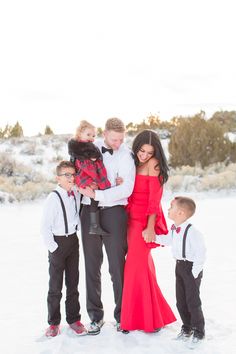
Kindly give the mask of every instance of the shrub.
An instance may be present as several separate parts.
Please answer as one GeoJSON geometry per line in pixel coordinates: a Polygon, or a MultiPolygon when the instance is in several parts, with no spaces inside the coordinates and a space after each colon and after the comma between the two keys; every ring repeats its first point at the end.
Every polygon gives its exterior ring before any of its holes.
{"type": "Polygon", "coordinates": [[[171,136],[169,144],[170,161],[170,165],[174,167],[185,165],[194,166],[198,163],[204,168],[204,167],[217,162],[225,161],[229,156],[231,144],[228,138],[224,136],[224,131],[218,123],[214,121],[205,121],[202,111],[201,113],[191,118],[180,119],[174,131],[171,136]]]}

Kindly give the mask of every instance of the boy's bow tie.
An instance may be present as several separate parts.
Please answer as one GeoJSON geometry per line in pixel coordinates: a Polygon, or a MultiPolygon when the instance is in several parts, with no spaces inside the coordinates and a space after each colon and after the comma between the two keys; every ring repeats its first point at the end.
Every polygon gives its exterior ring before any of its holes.
{"type": "Polygon", "coordinates": [[[171,226],[171,230],[175,230],[177,234],[178,233],[179,233],[181,229],[181,227],[176,227],[174,224],[171,226]]]}
{"type": "Polygon", "coordinates": [[[69,197],[71,196],[75,196],[74,193],[74,191],[68,191],[67,193],[69,197]]]}

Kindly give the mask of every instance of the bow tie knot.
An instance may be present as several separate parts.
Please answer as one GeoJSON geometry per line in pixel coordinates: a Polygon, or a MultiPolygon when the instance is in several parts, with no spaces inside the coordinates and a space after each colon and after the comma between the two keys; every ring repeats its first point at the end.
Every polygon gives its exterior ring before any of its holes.
{"type": "Polygon", "coordinates": [[[179,233],[181,229],[181,227],[177,227],[173,224],[171,227],[172,232],[174,230],[177,232],[175,233],[179,233]]]}
{"type": "Polygon", "coordinates": [[[108,152],[112,155],[113,153],[113,149],[104,147],[103,145],[102,147],[102,153],[105,154],[103,153],[108,152]]]}
{"type": "Polygon", "coordinates": [[[68,191],[67,193],[69,197],[72,196],[74,197],[75,195],[74,196],[74,191],[72,190],[73,191],[68,191]]]}

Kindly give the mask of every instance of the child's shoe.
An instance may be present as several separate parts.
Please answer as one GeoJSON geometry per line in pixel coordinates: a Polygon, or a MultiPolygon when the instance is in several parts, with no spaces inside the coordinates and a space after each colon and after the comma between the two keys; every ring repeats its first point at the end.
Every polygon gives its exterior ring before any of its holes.
{"type": "Polygon", "coordinates": [[[53,337],[57,336],[60,332],[59,325],[50,325],[47,329],[45,333],[46,337],[53,337]]]}
{"type": "Polygon", "coordinates": [[[70,328],[78,335],[86,335],[87,333],[87,331],[83,324],[79,321],[77,321],[71,324],[69,324],[70,328]]]}
{"type": "Polygon", "coordinates": [[[100,224],[100,220],[99,211],[95,212],[90,212],[90,221],[89,234],[104,236],[109,236],[110,234],[103,229],[102,228],[100,224]]]}

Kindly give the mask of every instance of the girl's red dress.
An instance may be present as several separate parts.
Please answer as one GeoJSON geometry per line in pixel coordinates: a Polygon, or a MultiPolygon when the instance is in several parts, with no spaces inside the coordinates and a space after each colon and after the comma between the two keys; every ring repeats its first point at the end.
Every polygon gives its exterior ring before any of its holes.
{"type": "Polygon", "coordinates": [[[167,234],[168,231],[161,205],[161,200],[163,189],[158,178],[154,176],[136,175],[134,190],[129,200],[127,210],[129,215],[128,236],[128,251],[125,266],[121,316],[121,328],[128,330],[143,330],[146,332],[151,332],[175,321],[176,319],[170,307],[164,297],[157,283],[155,268],[151,253],[151,248],[158,246],[154,243],[146,244],[142,236],[142,232],[147,226],[148,215],[157,214],[155,229],[157,234],[167,234]]]}

